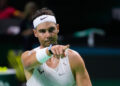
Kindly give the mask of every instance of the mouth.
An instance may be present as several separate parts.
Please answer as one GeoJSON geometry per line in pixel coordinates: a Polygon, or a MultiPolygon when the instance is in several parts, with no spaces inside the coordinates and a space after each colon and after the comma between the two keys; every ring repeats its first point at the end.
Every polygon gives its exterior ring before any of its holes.
{"type": "Polygon", "coordinates": [[[50,39],[44,41],[46,42],[44,43],[49,44],[57,44],[57,41],[53,38],[50,39]]]}
{"type": "Polygon", "coordinates": [[[44,41],[47,43],[52,43],[53,39],[49,39],[44,41]]]}
{"type": "Polygon", "coordinates": [[[45,41],[46,44],[50,44],[52,42],[50,41],[45,41]]]}
{"type": "Polygon", "coordinates": [[[46,43],[52,43],[50,41],[46,41],[46,43]]]}
{"type": "Polygon", "coordinates": [[[56,42],[54,41],[45,41],[46,44],[56,44],[56,42]]]}

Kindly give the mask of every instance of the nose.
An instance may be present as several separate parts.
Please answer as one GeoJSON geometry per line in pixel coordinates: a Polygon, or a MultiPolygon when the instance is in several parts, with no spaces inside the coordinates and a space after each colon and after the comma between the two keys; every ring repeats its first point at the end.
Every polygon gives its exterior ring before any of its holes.
{"type": "Polygon", "coordinates": [[[50,37],[51,36],[50,32],[46,31],[45,35],[46,37],[50,37]]]}

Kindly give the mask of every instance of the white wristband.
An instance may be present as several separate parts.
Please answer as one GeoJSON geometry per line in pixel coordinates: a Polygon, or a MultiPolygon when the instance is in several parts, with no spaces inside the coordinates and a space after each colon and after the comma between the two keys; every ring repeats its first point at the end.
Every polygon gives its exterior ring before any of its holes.
{"type": "Polygon", "coordinates": [[[51,56],[48,56],[46,52],[46,49],[48,48],[44,48],[42,49],[38,49],[36,52],[36,58],[38,62],[42,63],[46,62],[50,57],[51,59],[51,56]]]}

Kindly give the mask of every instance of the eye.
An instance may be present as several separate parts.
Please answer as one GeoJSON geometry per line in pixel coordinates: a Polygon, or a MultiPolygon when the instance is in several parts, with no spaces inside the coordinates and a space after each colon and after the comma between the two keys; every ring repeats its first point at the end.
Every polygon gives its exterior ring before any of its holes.
{"type": "Polygon", "coordinates": [[[49,30],[49,32],[53,32],[55,29],[55,27],[50,27],[49,30]]]}
{"type": "Polygon", "coordinates": [[[40,29],[39,32],[41,33],[45,33],[47,31],[44,29],[40,29]]]}

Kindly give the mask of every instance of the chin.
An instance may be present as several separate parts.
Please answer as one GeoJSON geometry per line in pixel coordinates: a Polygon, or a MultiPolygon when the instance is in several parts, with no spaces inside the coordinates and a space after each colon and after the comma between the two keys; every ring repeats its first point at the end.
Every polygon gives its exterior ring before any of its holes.
{"type": "Polygon", "coordinates": [[[58,43],[56,42],[51,42],[47,43],[44,43],[44,47],[49,47],[51,43],[52,44],[54,45],[58,43]]]}
{"type": "Polygon", "coordinates": [[[43,46],[47,47],[51,44],[49,43],[50,44],[46,44],[43,46]]]}

